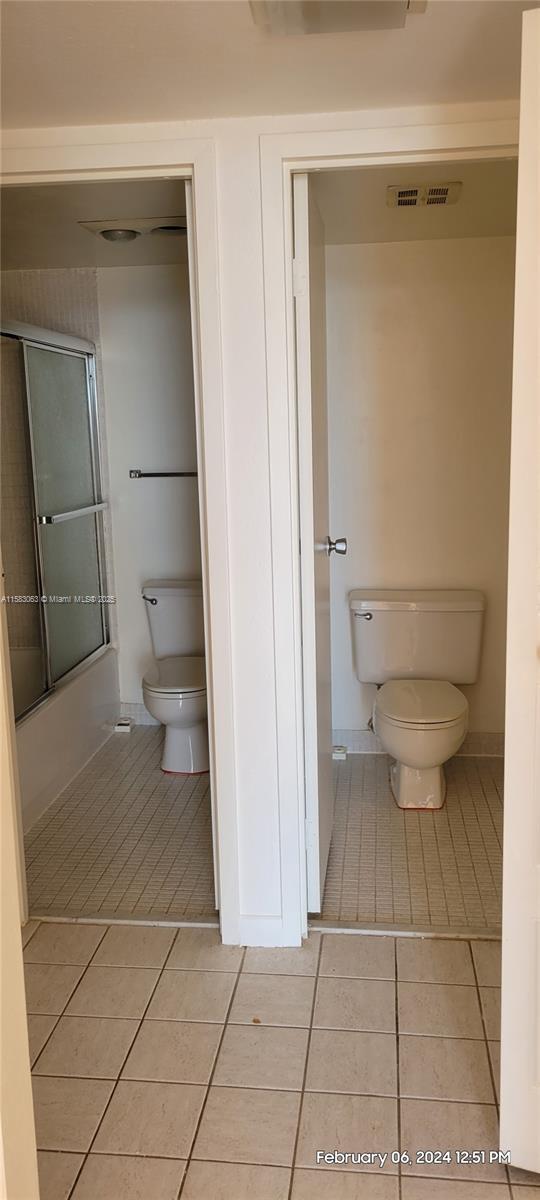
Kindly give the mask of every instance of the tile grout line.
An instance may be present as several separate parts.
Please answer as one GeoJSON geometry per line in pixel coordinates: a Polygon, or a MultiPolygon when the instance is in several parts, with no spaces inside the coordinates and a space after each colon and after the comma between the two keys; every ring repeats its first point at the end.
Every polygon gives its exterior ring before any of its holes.
{"type": "Polygon", "coordinates": [[[222,1031],[217,1047],[198,1118],[196,1123],[186,1161],[186,1168],[182,1178],[176,1200],[180,1200],[191,1162],[193,1152],[206,1108],[222,1045],[229,1022],[229,1017],[243,970],[246,953],[246,947],[242,947],[241,959],[237,970],[236,979],[231,994],[222,1026],[222,1031]]]}
{"type": "Polygon", "coordinates": [[[313,1029],[313,1022],[318,990],[324,935],[321,935],[319,944],[313,994],[310,1013],[310,1021],[308,1029],[308,1037],[306,1047],[306,1053],[300,1093],[300,1099],[297,1117],[296,1128],[291,1161],[289,1187],[287,1195],[289,1200],[291,1200],[296,1166],[296,1160],[305,1094],[305,1089],[313,1029]]]}

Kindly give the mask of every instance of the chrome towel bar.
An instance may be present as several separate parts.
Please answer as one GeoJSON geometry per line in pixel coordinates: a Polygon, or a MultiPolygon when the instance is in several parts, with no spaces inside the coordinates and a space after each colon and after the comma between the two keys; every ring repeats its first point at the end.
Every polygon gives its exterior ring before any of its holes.
{"type": "Polygon", "coordinates": [[[197,477],[197,471],[165,471],[147,472],[140,469],[130,469],[129,473],[129,477],[133,479],[144,478],[184,477],[197,477]]]}
{"type": "Polygon", "coordinates": [[[36,519],[38,525],[54,525],[77,518],[106,510],[108,507],[108,502],[104,501],[76,509],[54,514],[46,515],[37,514],[36,519]]]}

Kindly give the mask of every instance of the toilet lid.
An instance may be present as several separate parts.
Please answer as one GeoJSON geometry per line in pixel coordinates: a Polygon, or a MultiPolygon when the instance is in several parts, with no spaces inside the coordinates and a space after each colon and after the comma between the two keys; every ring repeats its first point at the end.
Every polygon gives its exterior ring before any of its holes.
{"type": "Polygon", "coordinates": [[[453,685],[446,681],[402,679],[388,681],[378,690],[375,703],[380,714],[394,721],[415,725],[441,724],[459,719],[467,712],[468,704],[464,695],[453,685]]]}
{"type": "Polygon", "coordinates": [[[194,657],[174,656],[157,660],[154,665],[146,674],[143,680],[143,685],[149,690],[162,693],[170,693],[175,692],[190,693],[206,691],[205,660],[202,656],[194,657]]]}

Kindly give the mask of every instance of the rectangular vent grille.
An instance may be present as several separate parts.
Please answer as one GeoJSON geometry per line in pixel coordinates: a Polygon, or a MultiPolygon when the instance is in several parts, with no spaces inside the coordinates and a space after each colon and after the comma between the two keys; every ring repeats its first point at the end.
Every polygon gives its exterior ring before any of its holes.
{"type": "Polygon", "coordinates": [[[459,198],[462,186],[460,181],[447,182],[430,185],[411,185],[406,187],[388,186],[387,191],[387,206],[392,207],[423,207],[455,204],[459,198]]]}

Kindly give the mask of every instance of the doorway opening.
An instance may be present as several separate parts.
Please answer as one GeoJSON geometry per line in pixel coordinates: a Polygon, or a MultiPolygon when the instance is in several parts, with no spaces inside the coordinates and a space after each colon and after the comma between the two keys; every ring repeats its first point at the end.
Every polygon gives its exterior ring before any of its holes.
{"type": "Polygon", "coordinates": [[[294,280],[296,329],[308,903],[312,925],[449,935],[499,936],[501,924],[506,600],[517,162],[504,158],[495,160],[416,163],[327,170],[294,176],[294,280]],[[422,797],[417,807],[401,807],[390,769],[397,757],[382,729],[382,684],[403,680],[415,706],[415,723],[398,712],[387,714],[402,739],[405,725],[448,731],[450,714],[422,710],[428,680],[445,686],[438,699],[461,704],[458,744],[441,758],[441,808],[422,797]],[[364,631],[384,628],[380,610],[391,611],[395,625],[405,609],[418,615],[430,597],[438,610],[483,609],[480,657],[474,669],[451,665],[445,675],[436,672],[443,644],[433,647],[435,670],[418,658],[417,629],[409,622],[397,657],[392,635],[381,647],[382,658],[370,672],[358,649],[360,617],[364,631]]]}
{"type": "Polygon", "coordinates": [[[206,533],[193,310],[191,181],[171,178],[11,187],[3,189],[2,240],[2,539],[29,911],[31,917],[216,923],[219,906],[212,787],[211,680],[207,680],[208,608],[206,593],[206,533]]]}

